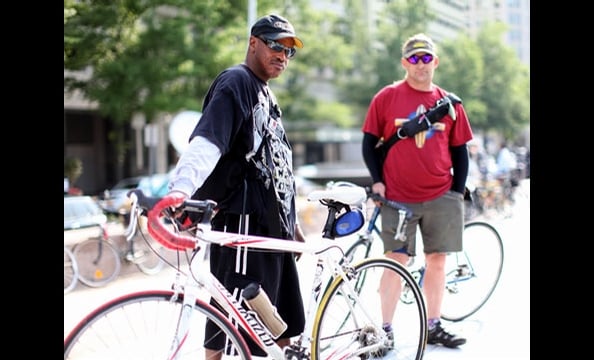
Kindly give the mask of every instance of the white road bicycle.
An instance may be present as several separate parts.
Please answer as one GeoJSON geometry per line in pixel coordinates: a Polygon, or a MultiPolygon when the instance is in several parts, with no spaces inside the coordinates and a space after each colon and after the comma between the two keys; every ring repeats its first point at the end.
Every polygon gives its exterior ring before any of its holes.
{"type": "Polygon", "coordinates": [[[401,360],[421,360],[426,347],[427,333],[427,319],[425,302],[420,288],[407,269],[395,261],[382,257],[366,259],[351,265],[334,239],[356,233],[364,223],[362,212],[357,208],[368,198],[363,187],[316,190],[308,195],[308,200],[317,201],[328,207],[328,215],[321,239],[304,243],[273,238],[214,231],[209,225],[217,204],[208,200],[187,200],[179,210],[197,212],[203,221],[188,227],[182,226],[171,213],[171,204],[164,204],[157,198],[145,197],[140,191],[132,190],[129,195],[132,201],[132,217],[126,234],[132,234],[139,215],[147,215],[149,233],[167,248],[190,256],[186,270],[177,269],[171,290],[147,290],[124,295],[101,305],[81,320],[67,336],[64,342],[64,359],[206,359],[204,328],[207,319],[214,322],[227,338],[227,346],[218,353],[224,359],[252,359],[244,338],[253,339],[273,360],[292,359],[332,360],[337,359],[368,359],[382,355],[401,360]],[[290,346],[282,348],[275,343],[275,337],[258,315],[245,305],[243,297],[238,301],[209,271],[204,256],[197,256],[209,244],[264,251],[284,251],[315,256],[315,273],[306,310],[306,324],[302,334],[294,338],[290,346]],[[393,320],[394,333],[389,335],[382,329],[379,281],[384,271],[392,272],[412,289],[412,306],[399,306],[393,320]],[[364,286],[357,285],[358,278],[365,276],[364,286]]]}

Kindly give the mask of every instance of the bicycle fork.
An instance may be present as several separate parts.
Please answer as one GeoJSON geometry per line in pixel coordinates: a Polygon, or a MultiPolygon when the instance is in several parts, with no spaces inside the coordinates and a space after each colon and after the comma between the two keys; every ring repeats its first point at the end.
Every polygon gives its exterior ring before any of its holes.
{"type": "MultiPolygon", "coordinates": [[[[183,293],[184,298],[174,337],[172,341],[169,353],[167,358],[170,360],[176,359],[189,334],[189,325],[191,322],[191,318],[194,312],[194,305],[198,296],[198,290],[196,286],[188,283],[183,293]]],[[[174,294],[170,301],[175,302],[182,290],[182,288],[178,281],[180,276],[179,272],[176,276],[177,278],[173,286],[174,288],[174,294]]]]}

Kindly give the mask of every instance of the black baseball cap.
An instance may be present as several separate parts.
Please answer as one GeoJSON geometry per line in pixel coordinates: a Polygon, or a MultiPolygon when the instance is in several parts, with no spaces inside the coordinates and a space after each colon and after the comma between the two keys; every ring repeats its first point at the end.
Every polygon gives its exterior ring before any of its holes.
{"type": "Polygon", "coordinates": [[[254,36],[262,37],[269,40],[276,40],[284,38],[293,38],[295,43],[295,47],[299,48],[303,48],[303,42],[296,36],[294,28],[289,21],[281,16],[272,14],[261,17],[251,28],[251,35],[254,36]]]}

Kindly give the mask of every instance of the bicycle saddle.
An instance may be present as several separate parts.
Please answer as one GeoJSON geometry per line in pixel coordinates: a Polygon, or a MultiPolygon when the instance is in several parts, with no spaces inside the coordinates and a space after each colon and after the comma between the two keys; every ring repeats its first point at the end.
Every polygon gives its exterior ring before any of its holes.
{"type": "Polygon", "coordinates": [[[360,205],[367,200],[367,196],[366,192],[364,188],[359,186],[339,186],[328,189],[320,190],[315,190],[309,193],[307,197],[307,201],[315,201],[320,200],[335,201],[350,205],[360,205]]]}

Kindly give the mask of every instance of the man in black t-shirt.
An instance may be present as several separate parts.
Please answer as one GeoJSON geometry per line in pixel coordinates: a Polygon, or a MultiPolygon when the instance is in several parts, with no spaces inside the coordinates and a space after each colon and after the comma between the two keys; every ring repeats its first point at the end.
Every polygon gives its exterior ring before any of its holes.
{"type": "MultiPolygon", "coordinates": [[[[166,201],[174,200],[179,205],[187,198],[210,199],[217,201],[218,212],[211,222],[215,230],[283,238],[289,241],[304,241],[304,236],[296,221],[295,188],[292,164],[292,151],[283,127],[280,109],[268,85],[268,81],[281,75],[298,48],[304,47],[289,21],[278,15],[269,15],[261,18],[252,26],[245,62],[222,71],[212,83],[204,100],[201,118],[189,138],[189,146],[181,156],[174,170],[166,201]]],[[[289,345],[290,338],[303,332],[305,319],[294,255],[290,253],[259,252],[212,245],[210,256],[211,272],[239,299],[243,289],[251,282],[259,282],[289,328],[276,340],[280,346],[289,345]]],[[[214,353],[224,347],[224,339],[219,336],[211,340],[218,327],[209,321],[206,325],[207,352],[214,353]]],[[[246,337],[253,355],[266,356],[265,352],[246,337]]]]}

